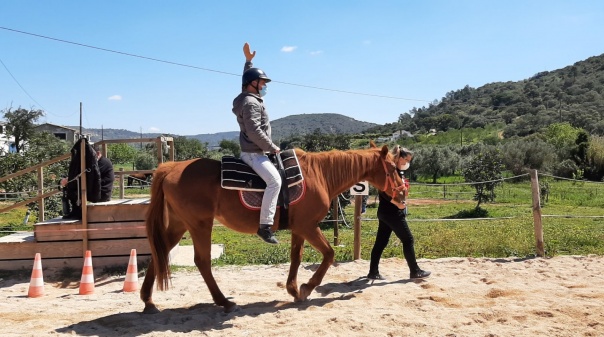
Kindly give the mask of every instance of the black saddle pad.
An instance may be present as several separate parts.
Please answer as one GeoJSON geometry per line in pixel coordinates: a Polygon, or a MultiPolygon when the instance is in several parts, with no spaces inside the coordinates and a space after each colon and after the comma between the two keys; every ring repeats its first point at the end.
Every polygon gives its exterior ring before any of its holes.
{"type": "MultiPolygon", "coordinates": [[[[254,170],[240,159],[233,156],[223,156],[221,163],[221,186],[226,189],[262,192],[266,188],[266,184],[262,178],[256,174],[254,170]]],[[[290,187],[303,182],[303,177],[299,163],[294,150],[290,149],[279,153],[280,154],[286,174],[287,186],[290,187]]]]}

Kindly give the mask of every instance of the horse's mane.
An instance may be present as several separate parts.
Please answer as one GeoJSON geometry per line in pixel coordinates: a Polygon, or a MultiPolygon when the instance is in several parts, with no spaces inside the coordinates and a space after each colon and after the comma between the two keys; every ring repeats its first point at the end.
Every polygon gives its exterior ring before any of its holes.
{"type": "Polygon", "coordinates": [[[308,170],[317,170],[322,171],[318,174],[325,177],[326,183],[330,186],[335,187],[339,185],[344,181],[353,181],[360,178],[357,172],[363,172],[374,163],[376,159],[376,155],[379,155],[379,148],[362,149],[341,151],[343,150],[333,150],[321,152],[306,152],[296,147],[296,154],[301,163],[306,163],[308,170]],[[323,174],[321,173],[335,168],[339,169],[338,174],[323,174]],[[352,167],[356,168],[354,171],[352,167]]]}

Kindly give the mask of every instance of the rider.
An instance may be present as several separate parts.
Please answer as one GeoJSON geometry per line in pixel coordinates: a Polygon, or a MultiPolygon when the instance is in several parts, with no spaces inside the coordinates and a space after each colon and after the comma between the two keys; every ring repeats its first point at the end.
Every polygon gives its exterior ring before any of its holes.
{"type": "Polygon", "coordinates": [[[267,186],[264,192],[260,214],[259,228],[257,234],[267,243],[277,244],[278,242],[271,228],[274,222],[278,197],[281,186],[280,174],[270,161],[267,154],[271,153],[275,154],[280,152],[280,148],[271,141],[271,128],[268,115],[265,108],[263,98],[268,90],[266,84],[271,81],[261,69],[252,67],[252,60],[257,52],[250,52],[249,44],[245,43],[243,49],[246,61],[242,78],[242,92],[234,99],[232,112],[236,115],[240,130],[239,138],[241,149],[241,159],[247,164],[266,182],[267,186]]]}

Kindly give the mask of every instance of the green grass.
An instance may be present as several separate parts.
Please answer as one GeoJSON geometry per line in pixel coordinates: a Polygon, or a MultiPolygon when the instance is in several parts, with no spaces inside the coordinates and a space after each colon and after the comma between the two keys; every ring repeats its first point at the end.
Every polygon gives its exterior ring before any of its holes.
{"type": "MultiPolygon", "coordinates": [[[[469,257],[526,257],[535,255],[536,249],[532,214],[529,207],[524,207],[523,213],[511,219],[451,221],[417,221],[431,217],[438,213],[455,213],[459,206],[446,204],[410,211],[409,224],[415,239],[415,249],[418,258],[469,257]]],[[[587,219],[543,218],[546,255],[551,256],[562,254],[568,255],[604,254],[604,219],[587,219]]],[[[277,237],[281,243],[276,246],[270,246],[263,243],[256,236],[237,233],[225,227],[219,226],[214,229],[212,242],[225,244],[225,254],[215,261],[213,265],[277,264],[289,262],[289,231],[278,231],[277,237]]],[[[354,230],[341,226],[339,232],[340,246],[334,248],[337,261],[350,261],[353,257],[354,230]]],[[[363,220],[361,230],[361,259],[369,259],[377,228],[377,220],[363,220]]],[[[383,258],[394,257],[403,258],[401,242],[393,235],[383,254],[383,258]]],[[[321,255],[306,244],[303,261],[316,263],[321,261],[321,255]]],[[[322,231],[330,243],[334,242],[333,229],[325,227],[322,231]]],[[[371,219],[376,219],[375,210],[370,208],[364,216],[371,219]]],[[[489,211],[499,208],[501,212],[502,205],[492,204],[485,208],[489,211]]],[[[192,244],[189,240],[183,240],[182,244],[192,244]]]]}
{"type": "MultiPolygon", "coordinates": [[[[412,184],[408,221],[415,238],[415,248],[418,258],[471,257],[527,257],[536,255],[530,182],[525,180],[520,182],[506,182],[496,190],[497,202],[480,205],[486,212],[487,220],[469,219],[444,221],[465,211],[472,210],[477,203],[472,200],[473,188],[467,185],[447,186],[444,194],[442,186],[431,186],[427,184],[412,184]]],[[[556,215],[556,217],[543,216],[544,239],[547,256],[562,255],[584,255],[591,254],[604,255],[604,184],[541,179],[550,185],[549,200],[542,205],[542,215],[556,215]]],[[[267,245],[254,235],[242,234],[221,226],[215,226],[213,233],[213,243],[225,244],[225,252],[221,257],[213,261],[215,265],[277,264],[290,262],[290,232],[286,230],[277,232],[280,245],[267,245]]],[[[368,260],[377,229],[376,208],[369,205],[362,224],[361,233],[361,257],[368,260]]],[[[353,259],[354,230],[340,225],[339,238],[341,245],[334,247],[336,261],[349,261],[353,259]]],[[[383,258],[394,257],[403,258],[401,243],[394,235],[383,253],[383,258]]],[[[0,224],[21,224],[25,211],[22,209],[0,214],[0,224]]],[[[307,244],[303,256],[303,261],[312,263],[321,262],[321,255],[307,244]]],[[[321,224],[323,232],[330,244],[335,243],[332,224],[321,224]]],[[[345,209],[347,223],[352,226],[353,204],[345,209]]],[[[126,195],[148,194],[148,189],[129,189],[126,195]]],[[[192,242],[187,233],[181,243],[189,246],[192,242]]]]}
{"type": "MultiPolygon", "coordinates": [[[[35,221],[35,216],[30,216],[28,224],[23,225],[23,223],[27,210],[28,209],[24,206],[0,214],[0,237],[5,236],[10,234],[14,231],[24,231],[33,230],[33,221],[35,221]]],[[[12,202],[0,202],[0,207],[4,207],[8,206],[12,204],[12,202]]]]}
{"type": "MultiPolygon", "coordinates": [[[[469,185],[448,186],[443,199],[443,186],[412,185],[408,221],[415,239],[415,248],[418,258],[471,257],[530,257],[536,254],[530,180],[515,183],[507,182],[497,188],[497,202],[480,205],[486,212],[487,220],[469,219],[444,221],[464,211],[473,210],[476,204],[472,199],[474,189],[469,185]]],[[[596,183],[581,183],[566,181],[549,181],[550,187],[549,200],[542,205],[542,215],[556,215],[556,217],[542,217],[546,256],[569,255],[604,254],[604,185],[596,183]],[[593,216],[602,218],[590,218],[585,216],[593,216]]],[[[278,231],[277,237],[281,243],[276,246],[266,245],[253,235],[244,235],[218,225],[213,231],[213,242],[225,244],[225,254],[214,261],[214,265],[277,264],[289,262],[290,231],[278,231]]],[[[361,259],[369,259],[377,228],[376,208],[369,207],[362,223],[361,234],[361,259]]],[[[336,261],[350,261],[353,257],[354,230],[340,225],[339,237],[341,246],[334,247],[336,261]]],[[[403,257],[401,242],[393,235],[382,257],[403,257]]],[[[314,263],[321,261],[321,255],[306,244],[302,261],[314,263]]],[[[323,232],[330,244],[335,243],[332,225],[321,225],[323,232]]],[[[347,224],[352,224],[353,205],[345,209],[347,224]]],[[[181,244],[192,244],[188,237],[181,244]]]]}

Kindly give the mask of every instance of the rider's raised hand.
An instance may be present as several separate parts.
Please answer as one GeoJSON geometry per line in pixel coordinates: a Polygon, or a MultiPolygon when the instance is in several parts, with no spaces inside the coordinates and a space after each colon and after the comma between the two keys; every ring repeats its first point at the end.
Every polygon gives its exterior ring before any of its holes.
{"type": "Polygon", "coordinates": [[[256,51],[251,52],[249,44],[246,42],[243,47],[243,51],[246,59],[246,62],[250,62],[255,57],[256,51]]]}

